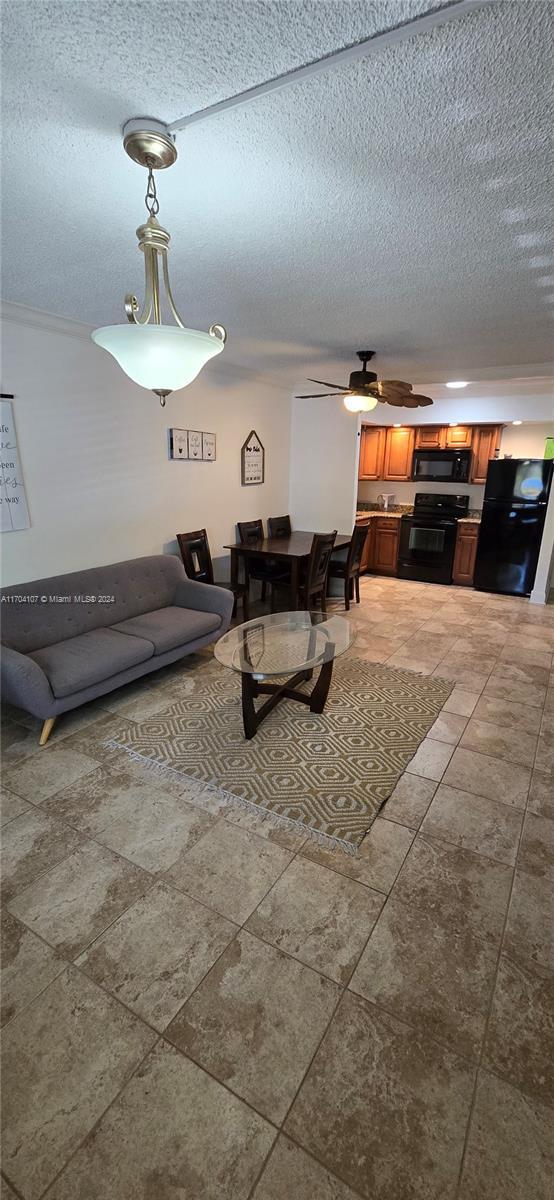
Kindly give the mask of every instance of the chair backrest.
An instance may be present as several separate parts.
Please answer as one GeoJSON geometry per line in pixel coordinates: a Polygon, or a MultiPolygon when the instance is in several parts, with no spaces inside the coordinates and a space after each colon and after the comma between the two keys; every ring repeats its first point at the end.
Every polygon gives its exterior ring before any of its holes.
{"type": "Polygon", "coordinates": [[[284,516],[268,518],[268,534],[270,538],[287,538],[291,536],[291,522],[289,514],[284,516]]]}
{"type": "Polygon", "coordinates": [[[307,570],[306,581],[306,596],[308,601],[312,594],[325,593],[330,560],[337,532],[336,530],[329,534],[314,534],[307,570]]]}
{"type": "Polygon", "coordinates": [[[366,539],[369,532],[369,525],[364,526],[355,526],[353,532],[352,538],[347,556],[346,565],[347,574],[353,574],[359,570],[366,539]]]}
{"type": "Polygon", "coordinates": [[[237,526],[239,533],[239,538],[242,543],[251,544],[264,539],[263,523],[261,519],[244,522],[238,522],[237,526]]]}
{"type": "Polygon", "coordinates": [[[212,561],[206,529],[176,535],[186,573],[189,579],[206,583],[213,584],[214,580],[212,561]]]}

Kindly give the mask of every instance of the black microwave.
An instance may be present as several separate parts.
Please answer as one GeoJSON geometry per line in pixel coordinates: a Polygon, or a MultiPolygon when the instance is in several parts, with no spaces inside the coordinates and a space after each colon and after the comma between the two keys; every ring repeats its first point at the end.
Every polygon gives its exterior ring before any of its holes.
{"type": "Polygon", "coordinates": [[[416,450],[413,455],[412,478],[417,481],[454,482],[469,482],[471,450],[416,450]]]}

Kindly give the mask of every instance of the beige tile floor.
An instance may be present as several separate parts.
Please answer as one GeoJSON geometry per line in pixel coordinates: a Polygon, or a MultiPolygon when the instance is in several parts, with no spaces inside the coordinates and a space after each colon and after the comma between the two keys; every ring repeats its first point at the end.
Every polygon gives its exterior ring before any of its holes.
{"type": "Polygon", "coordinates": [[[120,713],[137,720],[160,711],[185,690],[204,659],[189,660],[65,718],[44,750],[37,749],[36,721],[12,711],[4,726],[2,990],[4,1134],[2,1196],[36,1200],[369,1200],[550,1200],[554,1167],[554,911],[554,609],[466,590],[368,577],[350,617],[357,629],[356,656],[453,680],[453,693],[355,857],[327,849],[242,811],[223,810],[214,789],[175,782],[111,754],[101,745],[120,713]]]}

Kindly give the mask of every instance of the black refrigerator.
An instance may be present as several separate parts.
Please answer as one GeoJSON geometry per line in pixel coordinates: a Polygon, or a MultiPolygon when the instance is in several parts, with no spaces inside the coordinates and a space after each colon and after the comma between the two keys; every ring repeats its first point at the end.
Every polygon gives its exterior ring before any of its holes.
{"type": "Polygon", "coordinates": [[[474,577],[474,588],[495,593],[529,596],[533,588],[553,471],[553,461],[538,459],[505,459],[490,461],[487,474],[474,577]]]}

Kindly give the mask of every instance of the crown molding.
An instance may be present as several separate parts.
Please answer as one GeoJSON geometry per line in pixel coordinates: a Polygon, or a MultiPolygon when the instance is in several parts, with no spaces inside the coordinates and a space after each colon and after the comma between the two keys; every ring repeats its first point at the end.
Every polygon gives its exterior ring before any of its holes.
{"type": "Polygon", "coordinates": [[[94,326],[79,321],[75,321],[43,310],[33,309],[23,305],[7,301],[2,301],[1,310],[2,321],[34,328],[47,332],[52,332],[88,340],[94,326]]]}
{"type": "MultiPolygon", "coordinates": [[[[50,333],[77,338],[89,343],[91,334],[95,326],[84,322],[76,321],[42,310],[33,309],[13,302],[1,301],[1,318],[3,323],[9,323],[50,333]]],[[[225,362],[216,361],[212,367],[221,375],[229,375],[240,381],[255,382],[279,390],[281,394],[289,395],[289,387],[277,378],[271,375],[237,363],[225,357],[225,362]]]]}

